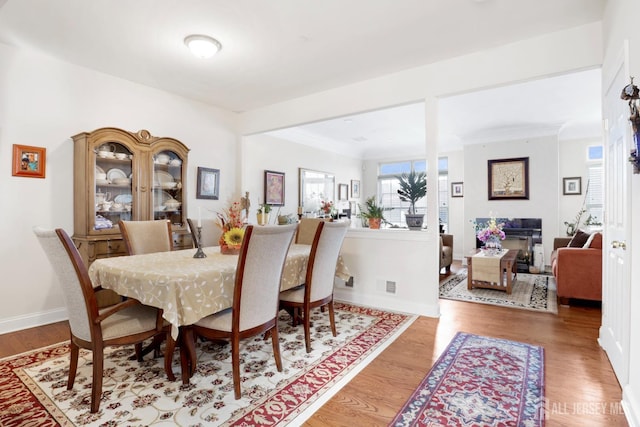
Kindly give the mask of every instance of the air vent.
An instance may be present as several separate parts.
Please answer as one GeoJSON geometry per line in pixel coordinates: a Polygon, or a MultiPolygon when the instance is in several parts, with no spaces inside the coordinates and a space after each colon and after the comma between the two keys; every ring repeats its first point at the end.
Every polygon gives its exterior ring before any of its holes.
{"type": "Polygon", "coordinates": [[[389,293],[395,294],[396,292],[396,282],[394,281],[386,281],[386,292],[389,293]]]}

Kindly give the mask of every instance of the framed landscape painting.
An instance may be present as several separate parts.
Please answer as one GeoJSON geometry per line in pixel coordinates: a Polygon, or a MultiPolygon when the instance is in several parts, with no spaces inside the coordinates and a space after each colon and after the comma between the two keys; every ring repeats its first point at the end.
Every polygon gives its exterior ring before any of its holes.
{"type": "Polygon", "coordinates": [[[524,158],[516,158],[492,160],[488,160],[488,200],[511,199],[529,199],[529,157],[524,158]]]}

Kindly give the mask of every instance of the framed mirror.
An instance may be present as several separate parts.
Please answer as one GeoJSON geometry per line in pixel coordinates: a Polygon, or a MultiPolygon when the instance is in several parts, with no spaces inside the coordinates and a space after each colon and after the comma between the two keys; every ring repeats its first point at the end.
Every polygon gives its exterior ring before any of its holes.
{"type": "Polygon", "coordinates": [[[336,202],[335,193],[335,176],[331,173],[301,168],[299,168],[299,205],[302,209],[302,213],[306,215],[311,214],[316,214],[320,209],[322,201],[329,201],[336,202]]]}

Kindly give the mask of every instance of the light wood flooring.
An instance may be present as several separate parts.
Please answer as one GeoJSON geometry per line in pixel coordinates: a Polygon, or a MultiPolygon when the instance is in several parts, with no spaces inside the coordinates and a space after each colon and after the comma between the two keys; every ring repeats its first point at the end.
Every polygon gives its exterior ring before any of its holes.
{"type": "MultiPolygon", "coordinates": [[[[401,408],[457,331],[509,339],[543,346],[545,350],[545,395],[548,400],[546,426],[627,426],[620,406],[621,390],[606,356],[596,342],[602,312],[598,307],[580,306],[560,306],[557,315],[471,303],[441,300],[441,318],[420,317],[393,343],[309,419],[305,424],[309,426],[386,426],[401,408]]],[[[66,321],[0,336],[0,358],[16,354],[69,339],[66,321]]],[[[453,272],[461,266],[456,262],[453,272]]]]}

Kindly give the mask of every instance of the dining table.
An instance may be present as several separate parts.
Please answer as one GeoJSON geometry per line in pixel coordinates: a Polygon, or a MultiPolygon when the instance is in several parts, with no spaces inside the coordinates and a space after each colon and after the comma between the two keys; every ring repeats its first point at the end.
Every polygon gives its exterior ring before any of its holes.
{"type": "MultiPolygon", "coordinates": [[[[219,246],[203,248],[206,258],[194,258],[195,250],[191,249],[97,259],[90,265],[89,274],[94,287],[100,286],[105,289],[110,289],[124,297],[136,299],[143,304],[161,309],[163,318],[171,325],[171,337],[177,342],[181,327],[193,324],[204,317],[232,307],[238,255],[221,253],[219,246]]],[[[281,292],[305,284],[307,266],[311,245],[299,244],[291,244],[284,265],[281,283],[281,292]]],[[[336,277],[346,281],[351,275],[340,256],[336,268],[336,277]]],[[[173,374],[164,362],[169,378],[173,378],[173,374]]]]}

